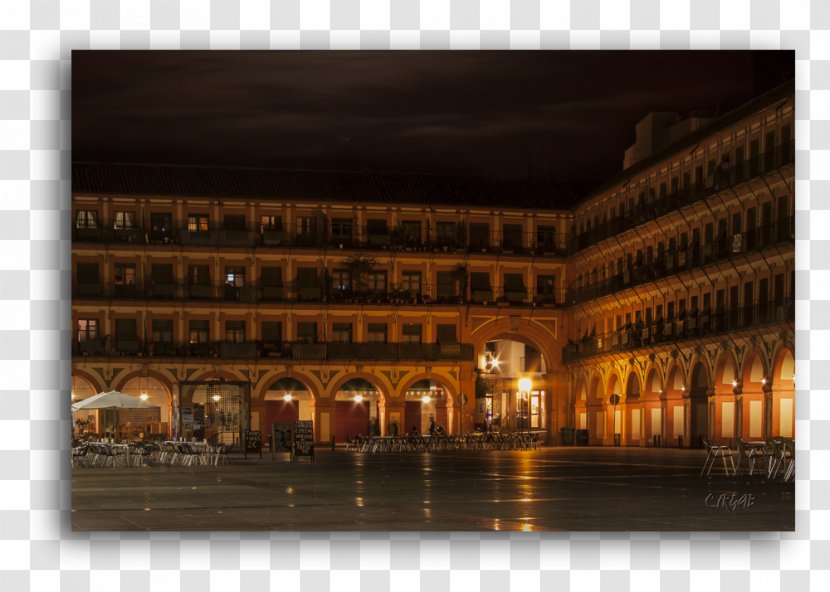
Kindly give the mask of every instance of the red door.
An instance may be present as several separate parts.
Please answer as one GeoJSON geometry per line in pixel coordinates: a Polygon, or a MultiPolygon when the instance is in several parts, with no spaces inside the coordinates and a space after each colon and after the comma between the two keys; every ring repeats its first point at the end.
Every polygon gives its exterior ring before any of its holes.
{"type": "Polygon", "coordinates": [[[421,414],[421,401],[406,401],[405,403],[404,426],[402,432],[407,434],[412,432],[413,427],[417,428],[418,433],[422,433],[421,414]]]}
{"type": "Polygon", "coordinates": [[[298,420],[299,412],[299,401],[295,400],[290,401],[280,400],[265,400],[264,412],[262,420],[263,438],[271,434],[272,424],[277,423],[290,423],[293,430],[293,424],[298,420]]]}
{"type": "Polygon", "coordinates": [[[346,442],[346,436],[365,435],[369,435],[369,422],[370,414],[368,401],[363,401],[359,403],[352,401],[335,401],[335,436],[336,442],[346,442]]]}

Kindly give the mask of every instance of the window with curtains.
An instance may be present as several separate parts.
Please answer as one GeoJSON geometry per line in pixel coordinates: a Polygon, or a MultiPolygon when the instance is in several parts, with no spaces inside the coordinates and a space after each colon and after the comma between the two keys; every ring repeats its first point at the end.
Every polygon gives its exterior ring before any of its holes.
{"type": "Polygon", "coordinates": [[[373,343],[387,343],[388,335],[388,328],[386,323],[368,323],[367,341],[373,343]]]}
{"type": "Polygon", "coordinates": [[[119,211],[115,212],[113,225],[114,229],[131,229],[135,228],[135,215],[133,211],[119,211]]]}
{"type": "Polygon", "coordinates": [[[402,336],[402,343],[422,343],[422,325],[417,323],[406,323],[403,325],[402,336]]]}
{"type": "Polygon", "coordinates": [[[98,228],[98,213],[94,210],[78,210],[76,213],[76,228],[98,228]]]}
{"type": "Polygon", "coordinates": [[[152,322],[152,338],[154,342],[159,343],[163,342],[168,343],[173,341],[173,320],[169,319],[154,319],[152,322]]]}
{"type": "Polygon", "coordinates": [[[244,320],[225,321],[225,340],[229,342],[238,343],[244,342],[246,338],[246,329],[244,320]]]}
{"type": "Polygon", "coordinates": [[[209,217],[204,214],[190,214],[188,217],[188,231],[193,232],[207,232],[209,229],[209,217]]]}
{"type": "Polygon", "coordinates": [[[97,339],[98,335],[98,319],[78,319],[77,324],[77,341],[85,341],[97,339]]]}
{"type": "Polygon", "coordinates": [[[189,339],[190,343],[203,343],[209,341],[210,332],[209,329],[209,320],[191,320],[189,323],[189,339]]]}

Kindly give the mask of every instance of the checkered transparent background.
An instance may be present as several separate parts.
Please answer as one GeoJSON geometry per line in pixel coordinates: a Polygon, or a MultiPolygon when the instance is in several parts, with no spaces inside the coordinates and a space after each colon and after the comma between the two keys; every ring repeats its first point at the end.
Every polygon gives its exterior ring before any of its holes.
{"type": "Polygon", "coordinates": [[[830,257],[825,257],[830,205],[819,198],[830,190],[830,8],[828,0],[555,0],[146,0],[0,1],[0,462],[0,590],[21,590],[250,590],[270,587],[288,590],[504,590],[508,589],[601,590],[783,590],[830,589],[830,338],[830,257]],[[497,49],[769,49],[797,49],[797,363],[798,476],[796,533],[576,533],[554,534],[449,533],[71,533],[68,416],[70,357],[70,178],[70,51],[89,49],[497,49]]]}

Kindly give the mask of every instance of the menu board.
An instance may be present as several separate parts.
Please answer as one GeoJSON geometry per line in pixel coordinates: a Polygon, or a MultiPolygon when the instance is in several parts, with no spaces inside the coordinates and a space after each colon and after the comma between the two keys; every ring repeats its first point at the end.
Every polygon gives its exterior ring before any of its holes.
{"type": "Polygon", "coordinates": [[[313,420],[300,420],[295,423],[292,457],[295,462],[301,456],[309,456],[312,462],[314,462],[314,445],[313,424],[313,420]]]}
{"type": "Polygon", "coordinates": [[[248,452],[258,452],[261,458],[262,455],[262,439],[261,432],[259,431],[246,430],[244,433],[245,451],[246,458],[248,452]]]}
{"type": "Polygon", "coordinates": [[[277,424],[272,424],[272,444],[271,448],[272,452],[291,452],[292,448],[292,426],[288,423],[279,423],[277,424]]]}

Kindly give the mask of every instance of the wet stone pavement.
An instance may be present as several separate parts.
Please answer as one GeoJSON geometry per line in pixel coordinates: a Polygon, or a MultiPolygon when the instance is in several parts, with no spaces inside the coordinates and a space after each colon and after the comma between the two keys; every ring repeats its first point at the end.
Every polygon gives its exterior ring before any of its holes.
{"type": "Polygon", "coordinates": [[[544,530],[598,531],[629,530],[645,531],[696,530],[729,531],[784,531],[795,529],[794,483],[769,482],[758,476],[727,477],[716,465],[710,477],[698,477],[706,453],[701,450],[618,448],[545,448],[534,451],[468,451],[415,454],[366,454],[319,450],[316,463],[273,460],[265,453],[262,459],[237,459],[225,466],[118,468],[80,468],[72,470],[72,522],[74,530],[235,530],[331,531],[336,530],[458,531],[471,530],[539,531],[544,530]]]}

